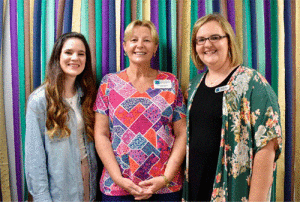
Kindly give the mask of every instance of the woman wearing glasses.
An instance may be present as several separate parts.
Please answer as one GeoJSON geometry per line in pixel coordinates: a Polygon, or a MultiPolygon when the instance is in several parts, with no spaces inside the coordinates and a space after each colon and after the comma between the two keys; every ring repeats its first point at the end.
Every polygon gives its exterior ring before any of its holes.
{"type": "Polygon", "coordinates": [[[208,70],[198,75],[191,81],[188,92],[187,127],[187,156],[186,179],[182,198],[187,201],[270,201],[274,196],[271,191],[274,182],[273,175],[276,168],[275,163],[281,153],[281,140],[280,113],[276,95],[264,77],[255,70],[242,66],[242,54],[239,49],[232,28],[226,19],[219,14],[211,14],[201,18],[195,23],[192,33],[192,58],[196,67],[201,70],[206,66],[208,70]]]}

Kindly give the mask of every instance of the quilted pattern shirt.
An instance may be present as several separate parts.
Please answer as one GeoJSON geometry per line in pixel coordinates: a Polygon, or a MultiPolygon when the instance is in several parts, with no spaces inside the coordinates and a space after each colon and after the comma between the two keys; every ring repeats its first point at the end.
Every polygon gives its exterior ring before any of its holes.
{"type": "MultiPolygon", "coordinates": [[[[125,70],[115,73],[106,75],[102,80],[94,106],[94,111],[109,116],[110,139],[112,143],[113,152],[121,170],[122,176],[130,179],[137,184],[140,182],[163,174],[174,143],[175,137],[173,133],[173,122],[177,121],[185,117],[186,106],[183,101],[183,96],[176,77],[170,73],[159,71],[156,80],[160,81],[168,79],[171,83],[171,88],[154,88],[154,85],[141,94],[130,82],[125,70]]],[[[108,172],[104,166],[100,182],[100,186],[101,192],[107,195],[114,196],[131,195],[114,183],[108,172]]],[[[179,171],[172,181],[170,186],[160,189],[157,194],[169,193],[178,191],[182,188],[183,176],[182,171],[179,171]]]]}

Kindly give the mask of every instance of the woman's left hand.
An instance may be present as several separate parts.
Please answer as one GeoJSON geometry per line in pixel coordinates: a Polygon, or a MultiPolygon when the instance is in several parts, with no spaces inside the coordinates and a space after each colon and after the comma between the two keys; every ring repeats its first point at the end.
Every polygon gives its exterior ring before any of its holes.
{"type": "Polygon", "coordinates": [[[140,182],[139,185],[140,186],[143,188],[143,193],[146,194],[152,195],[153,194],[163,187],[165,186],[165,181],[163,177],[161,176],[157,176],[159,177],[155,177],[151,179],[140,182]]]}

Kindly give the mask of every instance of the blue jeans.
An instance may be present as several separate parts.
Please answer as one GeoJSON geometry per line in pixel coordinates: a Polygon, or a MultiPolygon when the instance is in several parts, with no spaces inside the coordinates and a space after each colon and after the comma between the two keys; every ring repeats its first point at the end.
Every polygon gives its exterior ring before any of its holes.
{"type": "MultiPolygon", "coordinates": [[[[163,194],[153,194],[149,199],[145,200],[139,200],[137,201],[146,202],[181,202],[182,195],[182,191],[180,191],[176,192],[163,194]]],[[[102,202],[133,202],[138,200],[134,200],[134,196],[130,195],[122,196],[109,196],[102,193],[102,202]]]]}

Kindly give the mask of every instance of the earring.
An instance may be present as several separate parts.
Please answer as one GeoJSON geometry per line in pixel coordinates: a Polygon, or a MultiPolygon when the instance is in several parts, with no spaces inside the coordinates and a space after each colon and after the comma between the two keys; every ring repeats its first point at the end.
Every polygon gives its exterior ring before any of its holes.
{"type": "Polygon", "coordinates": [[[156,57],[156,52],[152,55],[155,57],[156,57]]]}
{"type": "Polygon", "coordinates": [[[127,56],[127,54],[124,50],[124,56],[127,56]]]}

